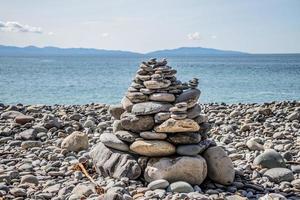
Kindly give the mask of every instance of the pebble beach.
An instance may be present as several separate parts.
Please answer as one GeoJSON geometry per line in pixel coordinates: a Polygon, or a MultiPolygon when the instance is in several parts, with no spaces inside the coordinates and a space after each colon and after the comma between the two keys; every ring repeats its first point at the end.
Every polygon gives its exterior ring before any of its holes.
{"type": "Polygon", "coordinates": [[[90,154],[91,149],[100,142],[100,134],[112,132],[114,128],[114,119],[111,115],[110,105],[102,104],[74,105],[8,105],[0,104],[0,199],[125,199],[239,199],[300,199],[300,142],[299,138],[300,130],[300,101],[291,102],[273,102],[261,104],[200,104],[203,113],[211,125],[208,135],[216,144],[224,149],[233,163],[235,174],[234,183],[225,186],[207,179],[200,185],[181,185],[182,192],[170,191],[170,187],[163,189],[159,187],[150,187],[144,180],[130,180],[126,177],[118,179],[109,177],[103,177],[96,173],[90,154]],[[80,147],[80,151],[73,151],[69,149],[74,147],[74,140],[78,140],[75,144],[80,147]],[[78,169],[78,163],[82,163],[86,171],[78,169]],[[85,174],[91,175],[89,179],[85,174]]]}

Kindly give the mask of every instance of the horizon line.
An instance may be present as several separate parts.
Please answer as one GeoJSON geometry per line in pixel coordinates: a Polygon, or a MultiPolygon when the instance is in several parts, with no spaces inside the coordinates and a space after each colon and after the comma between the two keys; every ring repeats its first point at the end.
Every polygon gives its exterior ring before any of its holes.
{"type": "Polygon", "coordinates": [[[178,49],[183,48],[200,48],[217,50],[222,51],[229,51],[236,52],[244,54],[257,55],[269,55],[276,54],[280,55],[287,54],[300,54],[300,52],[284,52],[286,53],[278,52],[274,53],[266,52],[255,53],[251,52],[246,52],[238,50],[234,50],[222,49],[208,47],[198,46],[182,46],[171,48],[160,49],[144,52],[139,52],[130,50],[112,49],[97,48],[89,47],[67,47],[51,46],[47,46],[27,45],[22,45],[18,46],[14,45],[8,45],[0,44],[0,46],[9,47],[25,48],[32,47],[43,49],[44,48],[56,48],[65,50],[68,49],[82,49],[97,50],[114,51],[118,51],[134,53],[144,55],[152,53],[158,51],[165,51],[178,49]]]}

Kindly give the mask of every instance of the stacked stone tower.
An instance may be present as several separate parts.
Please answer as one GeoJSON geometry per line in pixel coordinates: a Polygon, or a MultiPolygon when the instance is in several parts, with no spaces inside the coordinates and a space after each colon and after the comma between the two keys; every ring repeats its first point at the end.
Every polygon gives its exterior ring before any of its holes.
{"type": "Polygon", "coordinates": [[[139,178],[147,182],[151,182],[160,179],[164,179],[170,182],[183,181],[193,184],[200,185],[208,175],[211,179],[223,184],[229,184],[233,181],[234,173],[231,161],[222,148],[216,147],[215,143],[207,138],[207,133],[210,127],[206,116],[201,113],[201,106],[197,103],[201,92],[198,88],[198,79],[194,78],[187,83],[183,83],[176,79],[176,73],[177,71],[168,66],[166,60],[158,61],[154,58],[146,62],[142,62],[125,96],[121,101],[121,105],[111,106],[110,113],[114,116],[113,133],[105,132],[100,137],[100,142],[91,152],[91,156],[98,172],[104,176],[111,176],[116,178],[127,177],[134,179],[139,178]],[[223,177],[220,181],[220,175],[223,177]]]}

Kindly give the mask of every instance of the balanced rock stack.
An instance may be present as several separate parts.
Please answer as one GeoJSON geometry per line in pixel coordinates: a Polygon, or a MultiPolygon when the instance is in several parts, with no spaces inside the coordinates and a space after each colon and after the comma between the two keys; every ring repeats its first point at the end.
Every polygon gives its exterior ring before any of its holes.
{"type": "Polygon", "coordinates": [[[198,79],[194,78],[187,83],[182,83],[176,79],[176,71],[170,67],[165,59],[159,61],[153,59],[142,63],[134,79],[120,105],[111,106],[110,112],[115,119],[113,126],[113,133],[107,132],[103,133],[100,137],[101,142],[94,147],[90,154],[97,171],[103,176],[110,176],[116,178],[127,177],[131,179],[139,179],[149,182],[165,180],[169,183],[183,181],[193,185],[200,185],[207,177],[216,182],[226,185],[231,184],[234,178],[234,171],[232,163],[223,149],[207,138],[207,133],[210,127],[206,116],[201,113],[201,108],[198,102],[200,91],[197,87],[198,85],[198,79]]]}

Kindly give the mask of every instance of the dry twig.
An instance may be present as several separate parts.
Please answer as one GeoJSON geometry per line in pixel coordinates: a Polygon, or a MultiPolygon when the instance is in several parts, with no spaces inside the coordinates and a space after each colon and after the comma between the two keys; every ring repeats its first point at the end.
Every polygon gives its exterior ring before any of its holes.
{"type": "Polygon", "coordinates": [[[97,184],[95,180],[90,176],[82,163],[77,163],[79,164],[75,164],[72,168],[72,170],[76,171],[80,171],[83,172],[84,175],[94,184],[95,184],[95,188],[97,193],[100,194],[104,194],[104,190],[101,186],[97,184]]]}

